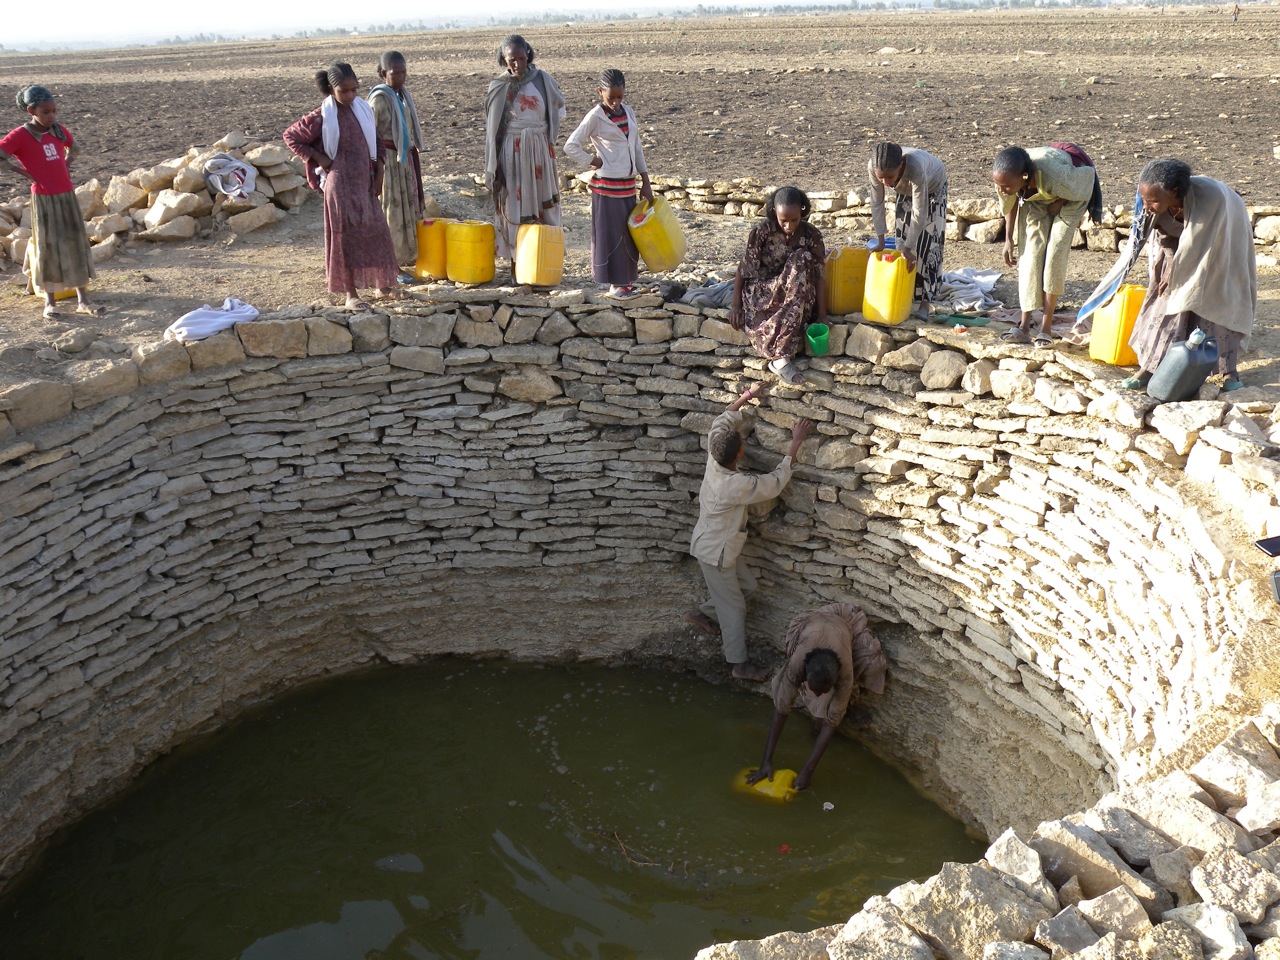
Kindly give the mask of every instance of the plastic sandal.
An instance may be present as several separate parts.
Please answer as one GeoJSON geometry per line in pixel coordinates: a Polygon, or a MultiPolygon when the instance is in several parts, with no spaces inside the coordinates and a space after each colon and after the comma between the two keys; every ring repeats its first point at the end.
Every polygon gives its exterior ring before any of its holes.
{"type": "Polygon", "coordinates": [[[1019,327],[1015,327],[1001,334],[1000,337],[1001,341],[1011,344],[1029,344],[1031,341],[1030,335],[1019,327]]]}
{"type": "Polygon", "coordinates": [[[1035,348],[1041,350],[1052,349],[1054,342],[1054,338],[1050,335],[1041,333],[1035,336],[1032,343],[1035,348]]]}
{"type": "Polygon", "coordinates": [[[1244,385],[1242,381],[1238,378],[1233,378],[1225,381],[1222,387],[1222,392],[1229,392],[1241,389],[1244,385]]]}
{"type": "Polygon", "coordinates": [[[790,360],[769,362],[769,369],[784,383],[791,386],[804,386],[808,382],[790,360]]]}
{"type": "Polygon", "coordinates": [[[1120,384],[1121,388],[1132,390],[1144,390],[1148,382],[1140,377],[1135,376],[1124,379],[1120,384]]]}

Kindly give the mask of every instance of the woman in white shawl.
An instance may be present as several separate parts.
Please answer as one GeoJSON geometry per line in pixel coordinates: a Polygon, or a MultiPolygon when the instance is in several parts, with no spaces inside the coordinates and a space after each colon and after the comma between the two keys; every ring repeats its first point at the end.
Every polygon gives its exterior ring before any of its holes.
{"type": "Polygon", "coordinates": [[[381,296],[400,300],[404,295],[396,285],[397,266],[393,242],[378,199],[383,173],[382,160],[377,144],[375,117],[369,104],[358,97],[359,81],[349,63],[337,62],[316,74],[316,82],[325,99],[321,106],[291,125],[282,135],[286,146],[305,161],[307,185],[323,193],[326,278],[330,292],[345,293],[347,309],[368,310],[370,305],[358,295],[358,288],[375,288],[381,296]]]}
{"type": "Polygon", "coordinates": [[[557,226],[561,223],[560,190],[555,151],[560,125],[566,114],[565,100],[553,77],[534,66],[535,52],[521,35],[510,35],[499,45],[498,62],[505,71],[490,82],[486,97],[486,152],[485,181],[495,204],[494,217],[497,256],[513,260],[517,231],[522,222],[537,222],[557,226]]]}
{"type": "Polygon", "coordinates": [[[1138,187],[1150,236],[1148,288],[1130,340],[1139,360],[1140,372],[1122,382],[1124,387],[1143,390],[1173,342],[1184,341],[1195,327],[1217,339],[1219,354],[1217,373],[1223,374],[1225,392],[1242,387],[1237,367],[1239,348],[1252,329],[1256,312],[1257,284],[1251,220],[1244,203],[1235,190],[1211,178],[1193,175],[1187,163],[1172,158],[1149,162],[1140,173],[1138,187]]]}

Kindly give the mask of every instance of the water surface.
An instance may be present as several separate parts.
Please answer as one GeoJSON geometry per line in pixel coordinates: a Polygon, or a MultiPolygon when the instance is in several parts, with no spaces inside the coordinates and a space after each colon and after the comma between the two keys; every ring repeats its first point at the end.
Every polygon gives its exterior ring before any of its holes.
{"type": "MultiPolygon", "coordinates": [[[[259,708],[226,729],[157,761],[127,793],[65,832],[17,888],[0,902],[0,939],[5,957],[155,960],[363,960],[367,958],[681,958],[708,944],[843,921],[871,895],[934,873],[945,860],[971,861],[983,854],[979,843],[859,745],[837,736],[808,790],[782,806],[731,790],[734,773],[758,762],[772,710],[768,700],[685,677],[632,669],[537,666],[443,660],[418,667],[385,669],[316,684],[259,708]]],[[[808,717],[794,715],[774,758],[777,767],[799,768],[811,747],[808,717]]]]}

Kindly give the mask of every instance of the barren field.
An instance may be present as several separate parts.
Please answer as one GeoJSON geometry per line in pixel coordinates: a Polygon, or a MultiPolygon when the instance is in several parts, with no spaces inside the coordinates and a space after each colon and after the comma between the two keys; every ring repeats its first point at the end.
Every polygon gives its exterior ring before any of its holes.
{"type": "MultiPolygon", "coordinates": [[[[871,14],[653,21],[529,28],[523,31],[538,52],[538,64],[557,77],[569,101],[569,130],[594,101],[594,79],[605,65],[627,71],[629,100],[641,119],[650,166],[655,174],[722,179],[748,175],[820,190],[862,185],[869,142],[884,137],[927,148],[948,162],[952,197],[987,196],[990,159],[1001,146],[1071,140],[1090,150],[1099,167],[1108,204],[1131,201],[1136,173],[1149,158],[1174,155],[1238,188],[1249,203],[1280,203],[1280,163],[1272,156],[1280,96],[1280,9],[1248,6],[1234,27],[1226,13],[1202,9],[871,14]]],[[[310,75],[331,60],[348,59],[369,87],[379,52],[393,47],[405,53],[428,142],[424,164],[430,187],[448,215],[481,215],[480,200],[462,194],[483,164],[482,100],[504,29],[0,57],[0,83],[6,105],[22,83],[43,82],[62,96],[61,116],[86,148],[73,171],[77,181],[108,177],[211,143],[233,129],[269,139],[320,101],[310,75]]],[[[120,344],[150,336],[195,305],[237,295],[265,310],[291,303],[326,300],[318,204],[311,203],[277,226],[230,244],[221,238],[153,249],[135,243],[128,255],[105,264],[95,285],[112,314],[89,329],[120,344]]],[[[67,326],[42,322],[37,304],[9,282],[0,289],[0,377],[54,371],[34,354],[67,326]]],[[[688,218],[692,273],[732,266],[749,225],[737,218],[688,218]]],[[[587,206],[575,198],[565,206],[570,248],[566,284],[586,282],[587,206]]],[[[1110,262],[1110,255],[1076,253],[1065,304],[1078,303],[1110,262]]],[[[949,243],[947,264],[1001,266],[998,247],[949,243]]],[[[1277,276],[1263,271],[1259,325],[1276,326],[1277,276]]],[[[1280,353],[1276,330],[1258,331],[1245,371],[1280,353]]],[[[24,188],[16,176],[0,171],[0,197],[24,188]]],[[[1015,299],[1007,281],[997,294],[1015,299]]]]}

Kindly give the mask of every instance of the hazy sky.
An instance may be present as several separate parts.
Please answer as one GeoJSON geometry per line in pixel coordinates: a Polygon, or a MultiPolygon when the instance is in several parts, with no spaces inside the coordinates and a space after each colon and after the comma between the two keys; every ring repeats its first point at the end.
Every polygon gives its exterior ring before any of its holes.
{"type": "MultiPolygon", "coordinates": [[[[537,10],[592,11],[603,14],[637,10],[637,4],[621,0],[554,0],[548,3],[518,3],[505,0],[463,4],[453,0],[411,0],[405,3],[354,4],[348,0],[311,0],[270,4],[270,9],[256,16],[253,11],[259,4],[175,3],[135,0],[114,0],[110,4],[95,0],[61,0],[56,5],[56,18],[32,15],[30,4],[22,15],[6,16],[0,23],[0,45],[12,48],[35,44],[152,42],[159,39],[205,33],[225,36],[291,34],[302,29],[450,18],[479,14],[485,17],[537,10]]],[[[694,7],[700,0],[652,0],[643,6],[694,7]]],[[[710,7],[718,0],[701,0],[710,7]]]]}

